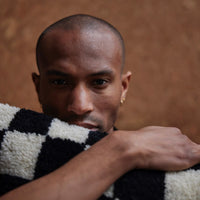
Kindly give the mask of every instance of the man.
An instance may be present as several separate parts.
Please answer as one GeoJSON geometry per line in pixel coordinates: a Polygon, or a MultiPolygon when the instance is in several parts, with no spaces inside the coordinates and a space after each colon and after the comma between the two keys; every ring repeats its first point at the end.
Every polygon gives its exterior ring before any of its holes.
{"type": "Polygon", "coordinates": [[[45,176],[12,191],[2,197],[1,199],[38,199],[36,200],[45,199],[51,200],[60,199],[69,199],[78,200],[85,199],[89,200],[96,199],[119,177],[130,170],[138,168],[147,169],[170,170],[181,170],[200,162],[200,146],[192,142],[176,128],[147,127],[137,131],[114,131],[114,125],[117,115],[118,109],[125,99],[131,75],[130,72],[123,74],[124,57],[124,45],[122,37],[116,29],[105,21],[91,16],[83,15],[75,15],[61,20],[47,28],[39,38],[37,46],[37,62],[40,74],[33,73],[32,77],[37,91],[39,100],[42,106],[44,113],[68,122],[94,130],[109,132],[108,136],[99,141],[88,150],[80,154],[57,170],[45,176]]]}

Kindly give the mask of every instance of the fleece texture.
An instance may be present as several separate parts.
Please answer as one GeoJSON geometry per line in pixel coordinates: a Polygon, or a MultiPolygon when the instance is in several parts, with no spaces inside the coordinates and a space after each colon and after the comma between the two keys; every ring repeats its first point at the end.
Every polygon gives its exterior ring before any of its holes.
{"type": "MultiPolygon", "coordinates": [[[[28,110],[18,108],[4,104],[0,104],[0,196],[11,190],[38,178],[50,173],[69,161],[72,158],[81,152],[88,149],[92,145],[107,135],[108,133],[92,132],[87,129],[73,125],[70,125],[55,118],[52,118],[43,114],[28,110]]],[[[179,172],[169,172],[149,170],[133,170],[122,176],[114,183],[108,189],[99,199],[102,200],[200,200],[200,165],[196,165],[189,169],[179,172]]]]}

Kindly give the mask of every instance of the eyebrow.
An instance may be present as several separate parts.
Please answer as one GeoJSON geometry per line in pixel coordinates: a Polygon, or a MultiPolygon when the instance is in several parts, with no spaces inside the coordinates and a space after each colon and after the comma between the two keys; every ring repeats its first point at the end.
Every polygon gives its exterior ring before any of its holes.
{"type": "MultiPolygon", "coordinates": [[[[89,75],[90,76],[97,76],[108,75],[113,76],[114,74],[115,73],[111,70],[101,70],[103,71],[95,72],[89,75]]],[[[70,74],[68,73],[57,70],[48,70],[47,73],[47,75],[51,75],[64,76],[70,76],[70,74]]]]}
{"type": "Polygon", "coordinates": [[[47,73],[47,75],[52,75],[65,76],[69,76],[69,74],[61,71],[55,70],[48,70],[47,73]]]}
{"type": "Polygon", "coordinates": [[[110,76],[114,75],[114,72],[111,70],[101,70],[103,71],[96,72],[90,75],[92,76],[96,76],[107,75],[112,75],[110,76]]]}

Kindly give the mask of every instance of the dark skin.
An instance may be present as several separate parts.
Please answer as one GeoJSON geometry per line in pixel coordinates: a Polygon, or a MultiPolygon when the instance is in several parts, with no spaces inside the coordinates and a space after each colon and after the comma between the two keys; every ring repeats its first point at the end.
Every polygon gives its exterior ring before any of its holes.
{"type": "MultiPolygon", "coordinates": [[[[121,134],[121,131],[113,131],[113,127],[116,119],[121,99],[125,98],[128,90],[129,81],[131,77],[131,73],[122,74],[122,49],[118,38],[108,29],[103,27],[94,30],[82,29],[69,30],[55,29],[46,34],[42,42],[41,49],[41,55],[39,60],[40,72],[40,76],[33,72],[33,78],[41,105],[42,105],[44,113],[56,117],[69,123],[78,125],[87,128],[104,132],[121,134]]],[[[122,133],[125,138],[120,138],[127,146],[136,147],[140,150],[140,158],[138,162],[135,166],[137,168],[146,168],[170,170],[188,167],[190,163],[184,162],[184,165],[176,161],[177,158],[183,160],[189,156],[188,152],[193,151],[191,145],[197,145],[190,141],[187,137],[182,135],[180,130],[175,128],[151,127],[142,129],[142,134],[137,134],[131,135],[132,131],[126,131],[122,133]],[[166,150],[174,155],[176,158],[166,158],[163,154],[166,150]],[[173,160],[176,164],[176,166],[167,165],[173,160]],[[159,130],[162,134],[158,135],[159,130]],[[171,132],[174,135],[170,137],[171,132]],[[185,143],[189,143],[188,147],[185,143]]],[[[200,156],[198,157],[194,154],[195,159],[200,159],[200,156]]]]}
{"type": "Polygon", "coordinates": [[[125,98],[128,88],[131,72],[121,75],[121,48],[120,43],[113,33],[106,29],[84,30],[73,30],[69,31],[54,30],[46,34],[41,49],[39,62],[40,68],[40,75],[33,73],[33,80],[35,84],[39,99],[45,113],[69,122],[95,130],[106,131],[110,133],[86,151],[81,153],[58,169],[47,175],[22,186],[8,193],[0,198],[2,200],[45,200],[64,200],[68,199],[79,200],[95,200],[117,179],[131,169],[137,169],[178,170],[185,169],[199,162],[200,162],[200,146],[191,141],[176,128],[156,127],[148,127],[134,131],[113,131],[113,127],[117,114],[121,99],[125,98]]]}
{"type": "Polygon", "coordinates": [[[95,31],[81,30],[72,30],[67,32],[62,30],[51,31],[43,40],[41,50],[43,52],[40,61],[40,76],[33,74],[33,78],[38,94],[39,100],[43,108],[44,113],[58,118],[69,123],[79,125],[94,130],[109,132],[109,133],[113,131],[113,126],[117,116],[118,109],[120,105],[120,100],[126,96],[131,73],[129,72],[123,75],[121,73],[121,67],[122,63],[121,54],[121,48],[118,38],[108,30],[102,28],[102,30],[95,31]]]}

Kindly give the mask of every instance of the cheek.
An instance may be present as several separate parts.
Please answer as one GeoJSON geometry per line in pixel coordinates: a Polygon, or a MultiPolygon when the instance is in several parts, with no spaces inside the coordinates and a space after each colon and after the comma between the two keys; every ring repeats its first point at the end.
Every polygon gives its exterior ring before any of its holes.
{"type": "Polygon", "coordinates": [[[98,112],[99,116],[100,114],[103,122],[104,122],[105,128],[105,129],[109,130],[113,125],[117,117],[118,110],[120,105],[120,100],[121,94],[119,90],[119,92],[115,92],[117,91],[115,90],[108,92],[108,94],[101,96],[96,97],[95,101],[94,99],[95,104],[96,112],[98,112]]]}
{"type": "Polygon", "coordinates": [[[67,108],[65,108],[66,102],[65,104],[66,98],[67,93],[60,92],[56,90],[54,90],[47,85],[43,85],[43,87],[41,87],[40,96],[40,103],[42,104],[43,112],[46,114],[59,117],[62,113],[61,112],[67,108]]]}

